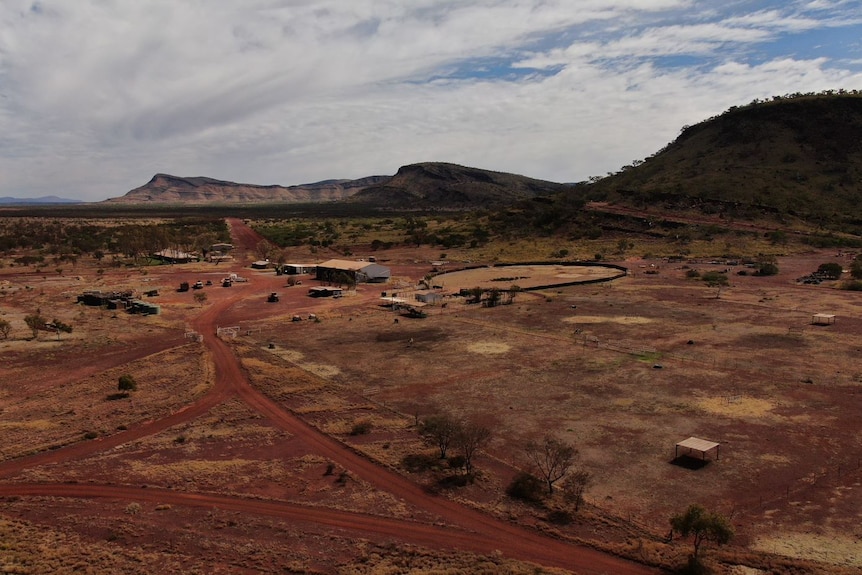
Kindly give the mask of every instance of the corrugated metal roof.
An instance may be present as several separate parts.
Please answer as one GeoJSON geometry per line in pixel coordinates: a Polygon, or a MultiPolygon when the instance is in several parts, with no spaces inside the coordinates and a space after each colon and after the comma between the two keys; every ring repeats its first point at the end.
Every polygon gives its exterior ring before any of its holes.
{"type": "Polygon", "coordinates": [[[719,446],[721,444],[714,442],[694,437],[689,437],[689,438],[676,444],[676,446],[691,449],[697,451],[704,452],[704,453],[719,446]]]}

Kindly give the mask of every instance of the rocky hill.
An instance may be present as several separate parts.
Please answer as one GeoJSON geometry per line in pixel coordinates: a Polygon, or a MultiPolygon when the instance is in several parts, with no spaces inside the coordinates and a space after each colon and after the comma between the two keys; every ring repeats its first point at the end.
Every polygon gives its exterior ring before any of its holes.
{"type": "Polygon", "coordinates": [[[389,179],[389,176],[372,176],[355,180],[328,180],[315,183],[285,187],[276,185],[265,186],[230,182],[204,177],[178,177],[165,174],[156,174],[146,185],[131,190],[121,197],[104,200],[108,203],[137,204],[208,204],[325,202],[345,199],[367,187],[389,179]]]}
{"type": "Polygon", "coordinates": [[[793,218],[837,229],[862,229],[859,207],[862,203],[862,93],[850,93],[789,96],[732,108],[720,115],[684,129],[676,140],[643,162],[637,162],[606,178],[579,188],[591,199],[666,211],[694,210],[706,214],[719,214],[724,217],[754,219],[766,217],[777,220],[793,218]]]}
{"type": "Polygon", "coordinates": [[[351,202],[367,204],[374,207],[457,209],[508,205],[517,200],[555,193],[564,190],[568,186],[512,174],[490,171],[444,163],[423,163],[401,167],[395,176],[372,176],[356,180],[331,180],[288,187],[241,184],[204,177],[179,177],[158,173],[145,185],[130,191],[121,197],[109,199],[107,203],[140,204],[201,204],[325,202],[350,199],[351,202]]]}
{"type": "Polygon", "coordinates": [[[393,177],[382,183],[365,188],[352,197],[350,201],[401,208],[429,208],[450,209],[504,206],[519,200],[548,195],[566,190],[570,186],[508,173],[496,172],[446,163],[433,162],[414,164],[401,167],[393,177]]]}

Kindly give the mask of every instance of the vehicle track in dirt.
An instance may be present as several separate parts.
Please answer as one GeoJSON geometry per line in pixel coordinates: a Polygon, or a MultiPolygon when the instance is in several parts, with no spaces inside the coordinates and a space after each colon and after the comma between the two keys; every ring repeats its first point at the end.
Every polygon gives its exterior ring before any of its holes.
{"type": "MultiPolygon", "coordinates": [[[[0,467],[0,478],[10,478],[29,467],[80,459],[159,432],[202,415],[229,398],[236,396],[281,429],[290,433],[313,450],[379,489],[386,491],[414,507],[436,515],[447,527],[403,520],[272,501],[203,493],[187,493],[111,485],[43,484],[11,483],[0,485],[0,495],[135,499],[191,506],[214,506],[243,513],[277,516],[293,521],[304,521],[413,542],[435,548],[442,547],[487,554],[499,551],[508,557],[571,570],[575,573],[633,575],[659,572],[654,569],[593,549],[562,541],[499,519],[446,498],[431,494],[422,487],[399,474],[383,467],[315,428],[252,386],[231,346],[216,335],[219,317],[243,297],[238,293],[218,300],[204,309],[191,323],[212,355],[215,371],[215,385],[205,396],[162,419],[143,423],[111,436],[3,463],[0,467]]],[[[260,237],[240,220],[231,220],[231,227],[235,240],[242,249],[250,250],[260,237]]],[[[253,276],[251,284],[261,281],[253,276]]]]}

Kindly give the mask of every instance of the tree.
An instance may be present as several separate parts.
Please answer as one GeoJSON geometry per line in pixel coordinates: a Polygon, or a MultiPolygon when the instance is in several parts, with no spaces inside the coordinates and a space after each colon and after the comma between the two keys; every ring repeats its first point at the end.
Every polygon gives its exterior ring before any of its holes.
{"type": "Polygon", "coordinates": [[[255,247],[255,254],[262,260],[269,260],[277,248],[276,246],[275,246],[267,240],[263,239],[255,247]]]}
{"type": "Polygon", "coordinates": [[[706,542],[712,542],[718,545],[726,544],[733,538],[734,532],[733,528],[725,517],[713,512],[709,512],[697,504],[691,504],[684,513],[671,517],[670,522],[673,532],[678,533],[683,537],[693,536],[693,559],[697,559],[701,545],[706,542]]]}
{"type": "Polygon", "coordinates": [[[465,470],[468,475],[472,472],[473,467],[472,462],[477,451],[486,445],[490,441],[492,434],[489,428],[476,421],[468,421],[461,424],[454,438],[454,443],[460,450],[463,457],[465,470]]]}
{"type": "Polygon", "coordinates": [[[197,303],[202,306],[207,301],[208,297],[206,293],[202,291],[198,291],[194,293],[193,297],[196,303],[197,303]]]}
{"type": "Polygon", "coordinates": [[[69,324],[67,324],[55,318],[50,324],[56,331],[58,341],[61,332],[66,333],[72,333],[73,327],[69,324]]]}
{"type": "Polygon", "coordinates": [[[419,432],[426,442],[433,445],[439,449],[441,459],[445,459],[449,448],[452,444],[454,439],[460,428],[460,423],[449,414],[439,413],[426,417],[420,425],[419,432]]]}
{"type": "Polygon", "coordinates": [[[779,271],[778,265],[773,261],[766,261],[758,263],[757,269],[754,275],[761,276],[768,276],[777,275],[779,271]]]}
{"type": "Polygon", "coordinates": [[[592,480],[592,474],[585,470],[581,469],[571,473],[562,486],[564,500],[568,503],[574,506],[574,511],[577,512],[583,502],[583,495],[592,480]]]}
{"type": "Polygon", "coordinates": [[[526,446],[527,455],[547,485],[549,495],[553,493],[553,484],[567,474],[579,453],[572,445],[547,434],[541,442],[529,441],[526,446]]]}
{"type": "Polygon", "coordinates": [[[9,321],[4,319],[0,319],[0,335],[3,339],[7,339],[11,330],[11,325],[9,321]]]}
{"type": "Polygon", "coordinates": [[[24,320],[26,324],[31,330],[33,334],[33,338],[36,338],[39,330],[44,329],[47,321],[41,314],[40,310],[36,309],[38,310],[33,314],[25,316],[24,320]]]}
{"type": "Polygon", "coordinates": [[[137,388],[137,383],[133,377],[129,374],[123,374],[118,379],[118,390],[123,392],[128,391],[135,391],[137,388]]]}
{"type": "Polygon", "coordinates": [[[856,257],[851,265],[850,271],[851,275],[854,279],[862,279],[862,253],[856,257]]]}
{"type": "Polygon", "coordinates": [[[832,262],[828,263],[824,263],[819,266],[817,270],[817,273],[825,276],[830,279],[836,280],[840,278],[843,272],[843,268],[841,264],[832,262]]]}
{"type": "Polygon", "coordinates": [[[729,283],[727,275],[723,273],[714,271],[709,271],[702,274],[701,278],[710,288],[717,287],[718,289],[716,299],[720,298],[721,288],[729,285],[729,283]]]}

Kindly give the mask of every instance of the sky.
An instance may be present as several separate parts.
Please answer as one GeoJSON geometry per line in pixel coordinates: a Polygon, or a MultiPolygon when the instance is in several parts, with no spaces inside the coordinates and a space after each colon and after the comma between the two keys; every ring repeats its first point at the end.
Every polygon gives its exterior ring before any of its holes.
{"type": "Polygon", "coordinates": [[[180,176],[203,176],[243,183],[291,185],[330,179],[394,174],[400,166],[417,162],[442,161],[561,182],[576,182],[603,175],[653,154],[678,136],[682,128],[757,99],[796,93],[862,89],[862,0],[122,0],[0,0],[0,195],[24,198],[53,195],[93,202],[123,195],[160,172],[180,176]]]}

